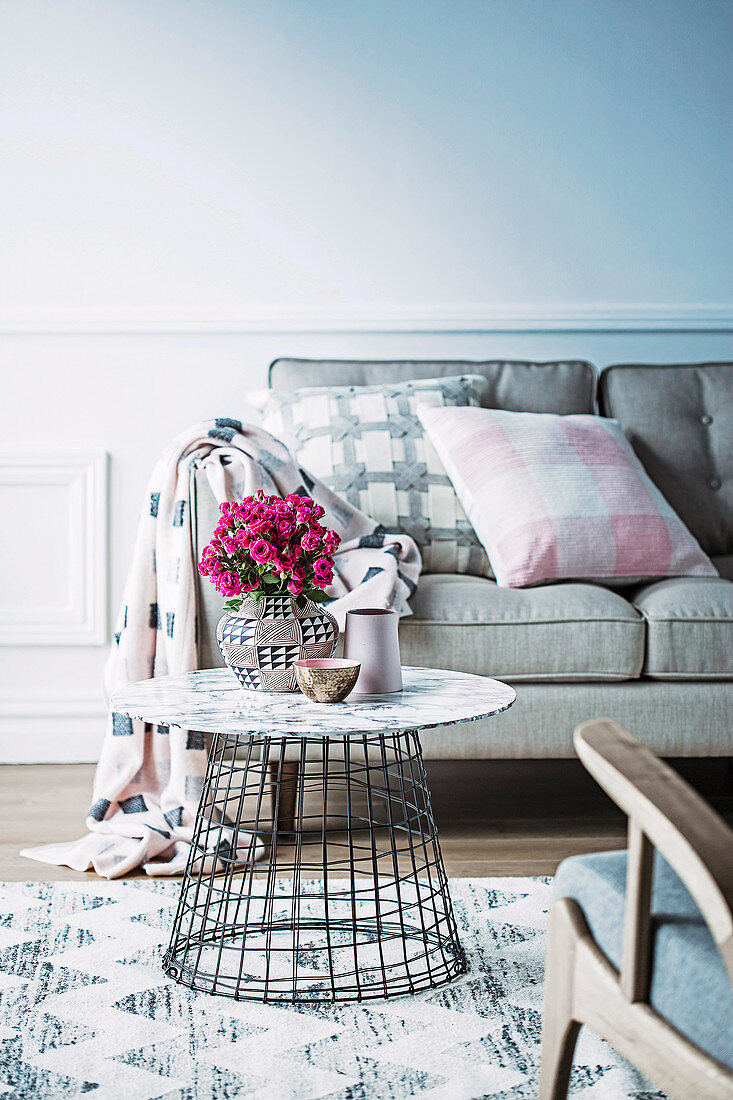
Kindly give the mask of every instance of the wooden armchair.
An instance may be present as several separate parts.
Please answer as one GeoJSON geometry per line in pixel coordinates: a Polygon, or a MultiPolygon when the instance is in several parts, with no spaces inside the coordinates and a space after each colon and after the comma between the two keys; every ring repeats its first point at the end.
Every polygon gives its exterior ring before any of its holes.
{"type": "Polygon", "coordinates": [[[564,1100],[567,1094],[576,1040],[581,1025],[588,1025],[672,1097],[681,1100],[733,1100],[733,831],[678,775],[614,722],[603,720],[583,723],[575,732],[575,749],[584,766],[629,818],[628,850],[567,859],[558,870],[548,938],[539,1093],[540,1100],[564,1100]]]}

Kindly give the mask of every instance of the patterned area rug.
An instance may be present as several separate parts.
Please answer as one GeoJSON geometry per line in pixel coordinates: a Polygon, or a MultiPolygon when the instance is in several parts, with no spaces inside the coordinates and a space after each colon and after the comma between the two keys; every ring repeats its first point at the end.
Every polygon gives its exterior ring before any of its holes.
{"type": "MultiPolygon", "coordinates": [[[[159,968],[178,893],[177,882],[14,884],[0,887],[0,1094],[4,1097],[74,1097],[91,1092],[106,1100],[177,1100],[251,1098],[258,1100],[386,1100],[423,1095],[434,1100],[473,1100],[484,1097],[525,1100],[536,1097],[546,916],[550,886],[545,879],[452,880],[452,892],[462,939],[469,958],[469,973],[454,984],[410,998],[335,1007],[268,1006],[191,993],[168,979],[159,968]]],[[[571,1088],[573,1100],[651,1100],[661,1095],[596,1036],[582,1031],[571,1088]]]]}

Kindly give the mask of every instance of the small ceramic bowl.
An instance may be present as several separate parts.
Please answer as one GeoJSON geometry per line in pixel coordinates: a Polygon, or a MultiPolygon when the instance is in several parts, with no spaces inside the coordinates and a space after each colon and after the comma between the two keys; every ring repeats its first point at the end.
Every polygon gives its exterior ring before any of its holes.
{"type": "Polygon", "coordinates": [[[353,689],[360,671],[361,663],[352,660],[333,658],[314,658],[297,661],[294,665],[296,679],[301,691],[311,700],[318,703],[336,703],[344,700],[353,689]]]}

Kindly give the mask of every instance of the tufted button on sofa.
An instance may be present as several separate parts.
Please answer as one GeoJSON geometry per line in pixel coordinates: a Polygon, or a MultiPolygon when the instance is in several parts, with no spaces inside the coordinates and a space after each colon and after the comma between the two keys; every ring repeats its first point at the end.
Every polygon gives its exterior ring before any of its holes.
{"type": "MultiPolygon", "coordinates": [[[[675,578],[633,587],[611,587],[579,581],[524,589],[505,589],[483,576],[425,573],[411,602],[413,614],[400,622],[402,662],[488,674],[522,686],[515,707],[492,720],[423,733],[425,755],[433,758],[572,757],[574,727],[585,719],[612,716],[657,753],[673,756],[733,755],[733,363],[667,366],[623,365],[609,367],[599,377],[586,361],[521,362],[501,361],[366,361],[277,359],[270,367],[269,384],[280,391],[309,386],[354,386],[469,373],[487,378],[484,406],[516,411],[589,414],[595,412],[618,419],[645,468],[717,566],[720,578],[675,578]]],[[[204,668],[222,663],[213,632],[222,608],[213,586],[198,582],[199,664],[204,668]]],[[[192,488],[194,545],[199,556],[216,522],[217,508],[203,470],[196,470],[192,488]]]]}

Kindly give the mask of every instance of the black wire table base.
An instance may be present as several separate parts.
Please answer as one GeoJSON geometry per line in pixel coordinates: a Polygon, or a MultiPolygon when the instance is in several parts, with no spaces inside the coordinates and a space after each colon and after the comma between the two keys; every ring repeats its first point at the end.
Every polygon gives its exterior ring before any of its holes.
{"type": "Polygon", "coordinates": [[[395,997],[439,986],[466,972],[465,954],[459,941],[416,729],[399,732],[317,737],[287,736],[214,737],[188,861],[164,967],[168,975],[193,990],[264,1002],[333,1002],[395,997]],[[269,856],[258,862],[253,858],[263,842],[269,856]]]}

